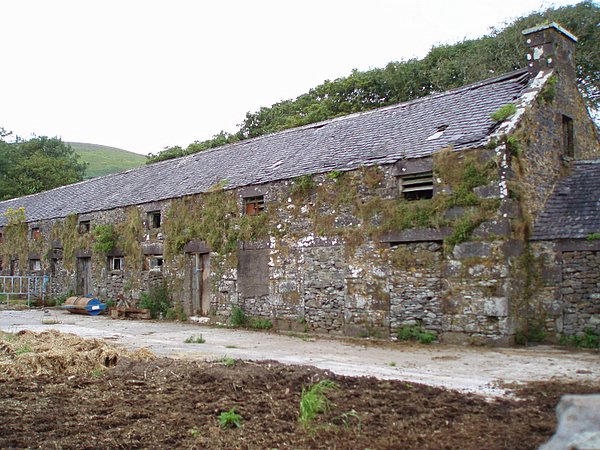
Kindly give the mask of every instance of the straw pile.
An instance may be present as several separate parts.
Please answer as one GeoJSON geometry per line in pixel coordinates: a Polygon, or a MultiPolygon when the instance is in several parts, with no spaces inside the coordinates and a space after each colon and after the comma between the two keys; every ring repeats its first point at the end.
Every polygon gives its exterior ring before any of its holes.
{"type": "Polygon", "coordinates": [[[72,334],[62,333],[56,330],[50,330],[39,333],[24,330],[14,334],[0,333],[0,381],[26,377],[45,375],[87,375],[98,373],[116,365],[120,358],[125,357],[138,360],[148,360],[154,357],[150,351],[143,349],[133,352],[128,351],[99,339],[84,339],[72,334]]]}

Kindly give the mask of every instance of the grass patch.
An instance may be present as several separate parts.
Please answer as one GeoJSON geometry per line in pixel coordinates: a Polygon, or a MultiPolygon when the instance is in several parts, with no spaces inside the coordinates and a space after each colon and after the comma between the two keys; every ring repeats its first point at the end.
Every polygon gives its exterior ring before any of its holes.
{"type": "Polygon", "coordinates": [[[220,413],[219,420],[220,427],[224,429],[237,428],[241,428],[243,419],[240,414],[236,413],[235,408],[230,409],[232,410],[220,413]]]}
{"type": "Polygon", "coordinates": [[[271,320],[262,318],[249,318],[245,313],[242,308],[236,306],[232,310],[231,314],[228,320],[230,326],[236,328],[243,328],[260,329],[267,330],[273,327],[271,320]]]}
{"type": "Polygon", "coordinates": [[[159,287],[151,288],[148,293],[141,293],[140,308],[150,309],[151,318],[156,319],[160,317],[166,317],[169,309],[170,309],[169,303],[168,292],[165,286],[161,286],[159,287]]]}
{"type": "Polygon", "coordinates": [[[437,335],[433,332],[428,331],[424,330],[419,326],[412,326],[404,325],[397,333],[397,339],[404,341],[416,341],[423,344],[429,344],[437,339],[437,335]]]}
{"type": "Polygon", "coordinates": [[[30,353],[33,351],[31,347],[29,345],[25,344],[16,350],[15,353],[17,355],[21,355],[23,354],[30,353]]]}
{"type": "Polygon", "coordinates": [[[501,107],[489,116],[494,122],[501,122],[507,119],[516,113],[517,109],[515,105],[510,103],[501,107]]]}
{"type": "Polygon", "coordinates": [[[214,363],[226,365],[224,366],[228,367],[233,367],[236,365],[236,361],[233,357],[224,356],[220,358],[213,361],[214,363]]]}
{"type": "Polygon", "coordinates": [[[330,391],[339,387],[335,382],[328,380],[323,380],[311,386],[307,391],[303,387],[301,396],[299,421],[306,428],[310,427],[316,416],[329,410],[329,400],[326,395],[330,391]]]}
{"type": "Polygon", "coordinates": [[[201,344],[206,342],[207,341],[203,338],[202,334],[196,335],[198,336],[193,335],[185,339],[185,343],[201,344]]]}
{"type": "Polygon", "coordinates": [[[581,348],[596,349],[600,349],[600,336],[591,329],[587,328],[583,334],[568,336],[563,335],[560,340],[560,344],[567,345],[581,348]]]}
{"type": "Polygon", "coordinates": [[[260,329],[267,330],[272,328],[273,326],[271,320],[262,318],[252,318],[250,322],[249,327],[253,329],[260,329]]]}
{"type": "Polygon", "coordinates": [[[142,155],[118,148],[95,144],[69,142],[69,144],[76,154],[80,156],[81,161],[88,163],[85,177],[86,179],[118,172],[143,166],[146,162],[146,157],[142,155]]]}
{"type": "Polygon", "coordinates": [[[229,324],[233,327],[245,327],[248,323],[248,318],[242,308],[236,306],[232,308],[231,314],[229,318],[229,324]]]}

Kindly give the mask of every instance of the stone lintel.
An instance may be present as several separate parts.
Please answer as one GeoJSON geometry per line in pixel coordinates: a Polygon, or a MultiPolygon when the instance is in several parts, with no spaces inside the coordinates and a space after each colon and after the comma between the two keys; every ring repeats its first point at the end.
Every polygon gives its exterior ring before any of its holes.
{"type": "Polygon", "coordinates": [[[161,243],[154,243],[150,244],[142,244],[142,248],[144,256],[145,255],[163,255],[163,244],[161,243]]]}
{"type": "Polygon", "coordinates": [[[422,158],[408,159],[400,160],[394,164],[394,167],[392,172],[393,176],[401,176],[432,171],[433,169],[433,157],[426,157],[422,158]]]}
{"type": "Polygon", "coordinates": [[[418,242],[437,241],[441,241],[452,233],[451,228],[445,227],[439,229],[427,228],[419,228],[409,229],[398,232],[385,233],[380,239],[380,242],[385,243],[399,243],[418,242]]]}
{"type": "Polygon", "coordinates": [[[270,242],[268,238],[266,239],[261,239],[254,241],[244,241],[240,242],[238,246],[241,250],[245,250],[262,249],[270,248],[270,242]]]}
{"type": "Polygon", "coordinates": [[[255,186],[250,186],[242,187],[239,191],[242,198],[248,198],[267,195],[268,190],[268,186],[264,185],[259,185],[255,186]]]}
{"type": "Polygon", "coordinates": [[[210,249],[208,245],[205,241],[191,240],[193,241],[189,241],[183,248],[184,253],[210,253],[210,249]]]}
{"type": "Polygon", "coordinates": [[[560,252],[577,251],[600,251],[600,240],[593,240],[589,241],[585,239],[566,239],[558,241],[558,249],[560,252]]]}

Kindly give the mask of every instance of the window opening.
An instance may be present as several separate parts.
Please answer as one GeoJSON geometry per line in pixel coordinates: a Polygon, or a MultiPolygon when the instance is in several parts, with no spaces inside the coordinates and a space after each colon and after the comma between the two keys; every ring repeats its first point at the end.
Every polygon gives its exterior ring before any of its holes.
{"type": "Polygon", "coordinates": [[[109,260],[109,264],[110,270],[116,271],[119,270],[123,270],[124,266],[124,258],[120,257],[111,257],[109,260]]]}
{"type": "Polygon", "coordinates": [[[34,240],[39,240],[41,237],[41,232],[39,227],[32,227],[31,230],[31,238],[34,240]]]}
{"type": "Polygon", "coordinates": [[[565,115],[562,116],[563,136],[563,148],[564,156],[570,157],[574,157],[574,134],[573,119],[565,115]]]}
{"type": "Polygon", "coordinates": [[[41,261],[38,259],[30,259],[29,261],[29,265],[30,271],[35,272],[40,272],[42,269],[41,265],[41,261]]]}
{"type": "Polygon", "coordinates": [[[57,270],[57,266],[59,263],[59,259],[57,258],[52,258],[50,264],[50,275],[52,276],[56,276],[57,270]]]}
{"type": "Polygon", "coordinates": [[[148,212],[149,223],[151,228],[160,228],[161,226],[161,212],[159,211],[148,212]]]}
{"type": "Polygon", "coordinates": [[[91,230],[91,221],[87,220],[88,221],[80,221],[79,224],[79,233],[82,234],[86,234],[90,232],[91,230]]]}
{"type": "Polygon", "coordinates": [[[163,263],[164,261],[163,256],[153,256],[155,257],[150,257],[148,260],[148,269],[151,270],[162,270],[163,263]]]}
{"type": "Polygon", "coordinates": [[[264,210],[265,206],[264,196],[258,196],[252,197],[244,198],[245,214],[248,215],[256,215],[264,210]]]}
{"type": "Polygon", "coordinates": [[[426,172],[403,176],[400,180],[400,192],[405,199],[410,201],[424,199],[431,199],[433,196],[433,173],[431,172],[426,172]]]}

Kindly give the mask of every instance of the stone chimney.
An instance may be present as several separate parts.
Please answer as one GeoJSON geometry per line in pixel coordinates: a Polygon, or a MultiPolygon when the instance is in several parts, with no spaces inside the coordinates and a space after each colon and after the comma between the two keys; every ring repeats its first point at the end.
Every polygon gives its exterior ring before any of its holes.
{"type": "Polygon", "coordinates": [[[574,78],[576,75],[574,57],[575,45],[577,38],[571,33],[554,22],[552,23],[538,26],[524,30],[522,34],[526,37],[528,69],[533,76],[541,71],[555,68],[563,75],[574,78]]]}

